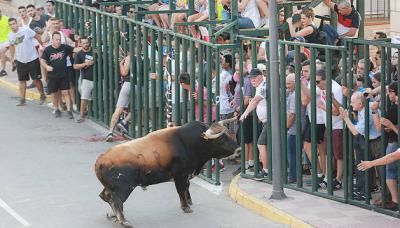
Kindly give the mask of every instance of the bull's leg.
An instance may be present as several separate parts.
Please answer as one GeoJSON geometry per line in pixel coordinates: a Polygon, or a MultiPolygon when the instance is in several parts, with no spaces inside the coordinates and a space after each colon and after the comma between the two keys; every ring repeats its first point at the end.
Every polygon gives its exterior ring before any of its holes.
{"type": "Polygon", "coordinates": [[[187,185],[187,178],[181,178],[179,179],[175,179],[175,185],[180,198],[181,205],[181,209],[186,213],[191,213],[193,212],[188,203],[186,199],[187,185]]]}
{"type": "Polygon", "coordinates": [[[113,211],[117,221],[119,223],[125,227],[132,227],[129,223],[125,218],[123,212],[123,203],[115,193],[111,193],[111,197],[109,203],[113,211]]]}
{"type": "Polygon", "coordinates": [[[191,196],[189,190],[190,182],[188,179],[186,187],[185,196],[186,202],[189,204],[187,205],[192,205],[192,201],[191,196]]]}

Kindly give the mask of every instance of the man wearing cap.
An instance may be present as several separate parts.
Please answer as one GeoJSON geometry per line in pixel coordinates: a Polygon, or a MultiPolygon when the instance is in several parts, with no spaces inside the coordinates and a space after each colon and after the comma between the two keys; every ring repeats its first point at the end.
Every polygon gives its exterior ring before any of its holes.
{"type": "Polygon", "coordinates": [[[268,174],[267,149],[267,105],[266,96],[267,98],[267,91],[265,78],[260,70],[256,68],[253,68],[249,75],[252,86],[256,88],[256,92],[254,98],[250,102],[248,106],[240,118],[240,121],[244,121],[251,112],[256,109],[257,116],[259,120],[263,123],[263,128],[261,134],[258,139],[257,144],[259,151],[260,156],[260,160],[263,164],[263,168],[255,177],[256,180],[261,180],[265,178],[268,174]]]}

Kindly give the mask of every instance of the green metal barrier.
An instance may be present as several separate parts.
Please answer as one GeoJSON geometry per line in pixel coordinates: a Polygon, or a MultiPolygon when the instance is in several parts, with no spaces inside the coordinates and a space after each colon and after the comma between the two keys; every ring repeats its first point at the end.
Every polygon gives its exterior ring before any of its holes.
{"type": "MultiPolygon", "coordinates": [[[[196,120],[210,124],[213,120],[212,106],[216,106],[216,119],[220,118],[219,106],[215,99],[220,95],[219,86],[215,87],[215,95],[211,87],[214,79],[218,86],[220,78],[218,72],[213,79],[212,71],[219,68],[220,51],[231,48],[233,57],[238,52],[239,63],[240,87],[244,85],[244,70],[243,65],[245,53],[244,44],[249,43],[247,47],[251,50],[252,66],[257,67],[257,52],[260,42],[266,42],[266,52],[269,53],[269,41],[264,38],[252,38],[239,35],[236,23],[230,24],[225,32],[231,33],[231,44],[215,44],[215,34],[220,35],[214,28],[218,24],[213,13],[210,17],[210,22],[204,24],[210,31],[211,42],[202,41],[175,31],[163,29],[141,22],[144,14],[136,14],[135,20],[122,16],[118,16],[88,7],[57,0],[57,17],[64,19],[66,25],[76,30],[81,35],[91,35],[93,48],[96,54],[94,73],[94,99],[89,114],[93,120],[104,126],[108,126],[119,94],[119,70],[120,50],[137,58],[131,58],[130,81],[131,86],[130,105],[131,118],[129,136],[133,138],[141,137],[153,131],[166,127],[165,109],[167,102],[165,96],[165,80],[171,73],[175,89],[173,103],[173,120],[177,126],[196,120]],[[180,90],[178,75],[183,72],[189,72],[191,76],[190,90],[194,92],[196,83],[206,88],[206,100],[199,99],[199,111],[195,112],[196,102],[191,94],[184,90],[180,90]],[[90,21],[89,27],[84,25],[90,21]]],[[[392,56],[392,49],[399,51],[400,46],[381,41],[367,41],[355,39],[346,41],[341,47],[284,41],[280,41],[280,74],[274,77],[280,77],[281,105],[280,110],[271,110],[269,100],[271,96],[269,89],[267,99],[268,107],[267,111],[268,119],[277,114],[286,116],[286,85],[285,73],[287,62],[285,49],[289,48],[295,52],[294,65],[295,74],[296,144],[296,183],[289,183],[287,179],[288,175],[287,151],[286,118],[281,118],[283,159],[282,170],[285,186],[292,189],[378,211],[396,217],[400,217],[399,212],[393,212],[377,207],[370,203],[371,193],[366,193],[366,200],[361,202],[353,199],[354,163],[354,149],[353,136],[345,126],[343,130],[343,175],[341,191],[334,191],[332,180],[334,176],[334,165],[332,127],[332,97],[326,96],[326,148],[327,162],[326,166],[327,188],[318,188],[317,173],[318,150],[316,142],[317,132],[317,117],[316,64],[318,51],[325,50],[326,68],[327,94],[332,94],[332,80],[338,76],[333,69],[338,62],[338,55],[342,56],[341,83],[353,92],[356,78],[353,66],[353,50],[364,50],[367,70],[369,63],[369,48],[375,46],[380,48],[382,61],[381,94],[387,94],[386,86],[391,78],[392,67],[387,59],[392,56]],[[301,120],[302,102],[301,76],[302,72],[300,54],[303,47],[309,48],[311,54],[310,77],[311,119],[311,176],[302,174],[303,158],[303,136],[301,120]]],[[[243,140],[244,131],[241,126],[241,177],[253,178],[261,168],[259,164],[257,144],[257,137],[253,137],[254,172],[245,171],[245,146],[243,140]]],[[[215,159],[216,169],[213,173],[211,160],[204,168],[201,177],[214,184],[220,184],[219,163],[215,159]]],[[[265,182],[271,183],[273,166],[272,162],[271,143],[268,143],[267,148],[269,174],[265,182]]],[[[382,189],[381,199],[386,200],[385,172],[384,168],[379,168],[383,174],[380,178],[382,189]]],[[[258,120],[254,111],[253,135],[258,136],[260,128],[258,120]]],[[[343,96],[342,107],[351,111],[350,97],[343,96]]],[[[379,148],[382,154],[385,150],[385,133],[383,129],[379,148]]],[[[267,121],[267,142],[271,141],[271,123],[267,121]]],[[[364,158],[370,160],[368,152],[369,145],[368,140],[365,144],[364,158]]],[[[380,105],[383,116],[385,113],[386,101],[384,98],[380,105]]],[[[267,89],[270,88],[270,76],[266,73],[267,89]]],[[[231,22],[236,22],[237,12],[233,11],[231,22]]],[[[369,83],[368,71],[364,72],[365,83],[369,83]]],[[[242,113],[246,109],[243,105],[243,90],[240,109],[242,113]]],[[[193,1],[189,1],[189,11],[193,12],[193,1]]],[[[271,62],[266,61],[265,66],[268,73],[271,62]]],[[[198,97],[202,98],[204,94],[203,90],[199,89],[198,97]]],[[[366,124],[366,139],[369,134],[369,125],[366,124]]],[[[365,186],[369,188],[369,178],[366,178],[365,186]]],[[[237,8],[237,2],[233,1],[232,8],[237,8]]],[[[371,170],[366,172],[365,178],[370,174],[371,170]]],[[[370,103],[365,102],[366,110],[370,103]]],[[[368,114],[365,121],[368,123],[368,114]]],[[[140,4],[134,2],[139,8],[140,4]]],[[[400,94],[400,81],[398,88],[400,94]]]]}
{"type": "MultiPolygon", "coordinates": [[[[130,109],[125,111],[132,112],[129,133],[130,138],[142,137],[150,132],[166,127],[166,109],[167,101],[165,97],[166,89],[166,79],[171,74],[175,88],[173,106],[173,120],[177,126],[193,120],[204,121],[209,124],[213,121],[212,116],[212,106],[217,107],[216,115],[219,119],[219,105],[213,101],[213,97],[219,97],[219,87],[217,86],[215,94],[212,94],[212,71],[219,68],[219,60],[214,63],[214,58],[219,56],[219,52],[225,49],[237,48],[237,44],[220,45],[195,39],[189,36],[160,28],[146,23],[140,22],[143,15],[137,14],[135,20],[122,16],[118,16],[92,8],[62,1],[57,1],[57,16],[65,21],[67,26],[76,30],[79,35],[87,35],[92,37],[92,45],[96,54],[95,58],[93,104],[90,109],[90,118],[104,126],[108,126],[114,111],[120,88],[119,63],[122,57],[129,54],[132,58],[130,64],[130,109]],[[180,98],[180,85],[178,77],[180,72],[189,72],[191,76],[191,91],[195,91],[196,80],[199,86],[206,84],[207,100],[199,99],[198,103],[199,107],[198,113],[195,112],[196,100],[185,90],[180,98]],[[203,79],[203,68],[207,72],[203,79]],[[206,116],[202,116],[206,107],[206,116]],[[203,63],[210,63],[204,68],[203,63]]],[[[216,168],[213,172],[211,160],[206,166],[201,176],[206,180],[215,184],[220,184],[219,173],[219,163],[215,160],[216,168]]],[[[203,89],[199,89],[198,97],[204,97],[203,89]]],[[[215,79],[218,86],[219,80],[218,72],[215,79]]],[[[215,18],[215,14],[210,16],[215,18]]]]}

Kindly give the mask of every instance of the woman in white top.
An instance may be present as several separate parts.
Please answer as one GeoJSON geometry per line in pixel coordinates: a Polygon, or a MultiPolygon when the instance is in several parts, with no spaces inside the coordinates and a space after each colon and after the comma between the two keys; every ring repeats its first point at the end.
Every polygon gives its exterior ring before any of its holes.
{"type": "Polygon", "coordinates": [[[260,27],[260,13],[257,6],[256,1],[257,0],[241,0],[243,1],[238,1],[238,9],[241,14],[238,18],[239,29],[240,28],[256,28],[260,27]]]}

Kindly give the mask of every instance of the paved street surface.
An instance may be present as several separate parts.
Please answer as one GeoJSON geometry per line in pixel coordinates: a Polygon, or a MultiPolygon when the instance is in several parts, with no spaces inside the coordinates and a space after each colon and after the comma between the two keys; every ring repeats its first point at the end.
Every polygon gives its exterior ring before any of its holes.
{"type": "MultiPolygon", "coordinates": [[[[112,145],[100,140],[105,134],[105,130],[90,122],[79,124],[67,119],[66,115],[59,119],[54,118],[48,106],[39,106],[37,101],[28,101],[26,107],[16,107],[17,99],[17,94],[0,86],[0,220],[0,228],[7,228],[20,227],[59,228],[66,227],[81,228],[121,227],[106,219],[105,214],[110,211],[109,206],[97,196],[102,189],[94,173],[94,163],[97,157],[112,145]]],[[[196,184],[191,184],[191,192],[194,204],[192,208],[195,212],[191,214],[185,214],[181,211],[178,196],[172,183],[165,183],[159,185],[151,186],[144,192],[139,188],[135,190],[125,204],[125,214],[128,220],[136,227],[253,227],[283,227],[267,220],[260,216],[256,215],[236,204],[227,195],[225,188],[219,196],[196,184]]],[[[224,188],[229,187],[226,182],[224,188]]]]}

